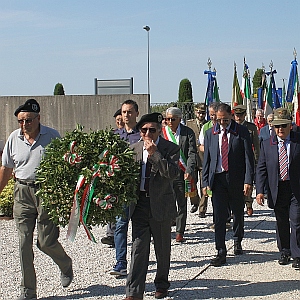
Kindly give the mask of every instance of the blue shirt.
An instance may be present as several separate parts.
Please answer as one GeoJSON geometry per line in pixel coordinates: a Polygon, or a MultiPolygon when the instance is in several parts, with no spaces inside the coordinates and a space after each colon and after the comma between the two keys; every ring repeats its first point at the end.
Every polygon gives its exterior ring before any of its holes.
{"type": "Polygon", "coordinates": [[[120,138],[125,140],[129,142],[129,144],[133,144],[139,141],[141,137],[140,138],[140,133],[138,129],[135,127],[134,129],[129,132],[127,132],[125,128],[120,129],[114,133],[121,135],[120,136],[120,138]]]}

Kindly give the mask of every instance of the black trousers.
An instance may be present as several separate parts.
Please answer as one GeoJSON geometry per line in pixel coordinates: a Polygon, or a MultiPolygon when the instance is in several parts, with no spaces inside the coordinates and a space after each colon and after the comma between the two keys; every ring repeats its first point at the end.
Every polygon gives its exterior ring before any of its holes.
{"type": "Polygon", "coordinates": [[[276,218],[276,226],[277,244],[279,251],[292,256],[293,258],[300,257],[300,206],[298,201],[293,194],[291,188],[289,181],[279,181],[278,186],[278,195],[275,206],[274,210],[276,218]]]}
{"type": "Polygon", "coordinates": [[[220,254],[225,254],[227,253],[225,241],[226,231],[226,223],[228,219],[228,206],[233,214],[233,233],[234,231],[233,237],[235,241],[241,242],[244,236],[244,203],[243,186],[240,190],[236,188],[229,188],[229,177],[228,172],[222,172],[224,173],[215,174],[214,182],[212,190],[212,198],[213,210],[215,226],[215,242],[216,248],[220,254]]]}

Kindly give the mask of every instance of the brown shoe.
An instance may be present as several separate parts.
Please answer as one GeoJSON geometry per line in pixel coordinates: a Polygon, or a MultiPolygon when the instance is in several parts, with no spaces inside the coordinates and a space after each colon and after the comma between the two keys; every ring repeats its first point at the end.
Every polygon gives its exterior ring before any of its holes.
{"type": "Polygon", "coordinates": [[[252,216],[253,214],[253,208],[249,207],[247,209],[247,214],[248,216],[252,216]]]}
{"type": "Polygon", "coordinates": [[[144,298],[139,298],[131,296],[128,296],[125,298],[121,300],[141,300],[144,298]]]}
{"type": "Polygon", "coordinates": [[[157,289],[155,293],[155,298],[157,299],[161,299],[167,296],[168,294],[168,290],[166,289],[157,289]]]}
{"type": "Polygon", "coordinates": [[[178,233],[180,234],[176,234],[176,242],[180,242],[181,243],[185,241],[185,239],[184,239],[182,234],[178,233]]]}

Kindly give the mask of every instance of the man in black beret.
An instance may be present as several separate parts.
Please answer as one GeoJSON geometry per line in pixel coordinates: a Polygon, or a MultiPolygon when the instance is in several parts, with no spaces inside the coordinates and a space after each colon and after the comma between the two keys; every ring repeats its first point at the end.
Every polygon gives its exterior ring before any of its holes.
{"type": "Polygon", "coordinates": [[[47,212],[43,207],[41,203],[41,199],[36,196],[36,192],[39,187],[35,184],[36,170],[40,164],[46,146],[54,139],[60,137],[59,133],[53,129],[40,124],[40,107],[38,103],[35,99],[29,99],[22,105],[17,108],[14,114],[17,118],[19,128],[11,133],[4,147],[2,158],[2,165],[0,169],[0,194],[6,185],[11,177],[14,170],[15,180],[16,178],[14,198],[15,197],[13,212],[19,237],[20,248],[20,257],[22,274],[21,289],[21,294],[18,300],[31,299],[36,299],[36,276],[33,262],[34,258],[32,249],[33,245],[33,238],[35,226],[38,232],[37,247],[52,258],[54,262],[58,265],[61,272],[61,283],[63,287],[69,286],[73,278],[72,260],[66,253],[61,245],[58,241],[59,233],[58,227],[50,220],[47,212]]]}
{"type": "Polygon", "coordinates": [[[140,131],[141,141],[131,145],[136,154],[135,159],[141,166],[140,179],[138,183],[138,199],[137,204],[132,205],[129,210],[129,217],[132,221],[132,236],[133,242],[132,249],[130,270],[127,278],[126,289],[126,298],[123,300],[130,300],[143,299],[147,271],[148,267],[151,237],[153,238],[157,262],[157,271],[154,283],[156,288],[155,299],[161,299],[167,296],[170,284],[168,278],[170,263],[171,241],[171,221],[176,215],[176,204],[173,195],[172,183],[179,173],[178,163],[180,148],[173,143],[166,140],[160,136],[162,127],[161,123],[163,118],[162,114],[158,113],[152,113],[142,116],[136,127],[140,131]]]}

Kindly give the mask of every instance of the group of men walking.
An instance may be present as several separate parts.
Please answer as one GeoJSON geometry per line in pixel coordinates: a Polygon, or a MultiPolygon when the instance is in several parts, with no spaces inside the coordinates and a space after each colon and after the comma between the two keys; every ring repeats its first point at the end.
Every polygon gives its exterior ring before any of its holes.
{"type": "MultiPolygon", "coordinates": [[[[124,208],[124,213],[114,224],[107,224],[107,235],[101,241],[116,246],[116,264],[110,272],[112,275],[127,275],[125,300],[143,299],[151,242],[153,240],[157,260],[157,272],[154,280],[156,300],[167,296],[170,285],[168,278],[171,258],[171,226],[173,221],[176,223],[176,243],[183,243],[187,217],[187,200],[191,201],[191,214],[198,211],[200,218],[205,218],[209,197],[212,198],[216,256],[210,261],[212,266],[219,267],[227,262],[226,225],[233,218],[234,255],[243,255],[242,241],[244,236],[244,207],[249,216],[253,214],[252,197],[253,186],[256,181],[256,200],[259,205],[264,205],[266,193],[269,207],[274,209],[276,218],[277,245],[281,254],[278,264],[287,265],[292,257],[292,267],[300,270],[300,134],[297,126],[292,124],[291,116],[285,108],[276,109],[273,115],[268,116],[267,130],[264,136],[257,133],[263,133],[266,127],[245,121],[246,108],[243,106],[232,107],[223,103],[212,103],[208,108],[203,103],[195,106],[196,119],[188,120],[184,126],[180,109],[174,106],[167,109],[164,116],[160,112],[143,115],[137,123],[138,106],[134,100],[126,100],[115,115],[118,128],[114,132],[127,141],[135,153],[134,159],[140,163],[140,175],[137,183],[138,202],[124,208]],[[129,272],[127,275],[127,232],[129,219],[132,221],[132,250],[129,272]],[[208,111],[209,121],[204,118],[208,111]]],[[[50,143],[52,138],[60,137],[56,131],[40,124],[40,107],[36,100],[29,99],[14,112],[20,127],[9,136],[4,148],[0,170],[0,193],[13,173],[16,174],[14,216],[20,237],[20,258],[21,258],[22,274],[21,295],[18,299],[36,299],[36,280],[33,266],[32,235],[37,221],[38,247],[52,258],[61,269],[61,282],[65,288],[70,285],[73,279],[72,259],[65,253],[58,241],[58,229],[43,209],[39,198],[35,196],[35,168],[38,167],[45,146],[50,143]]]]}

